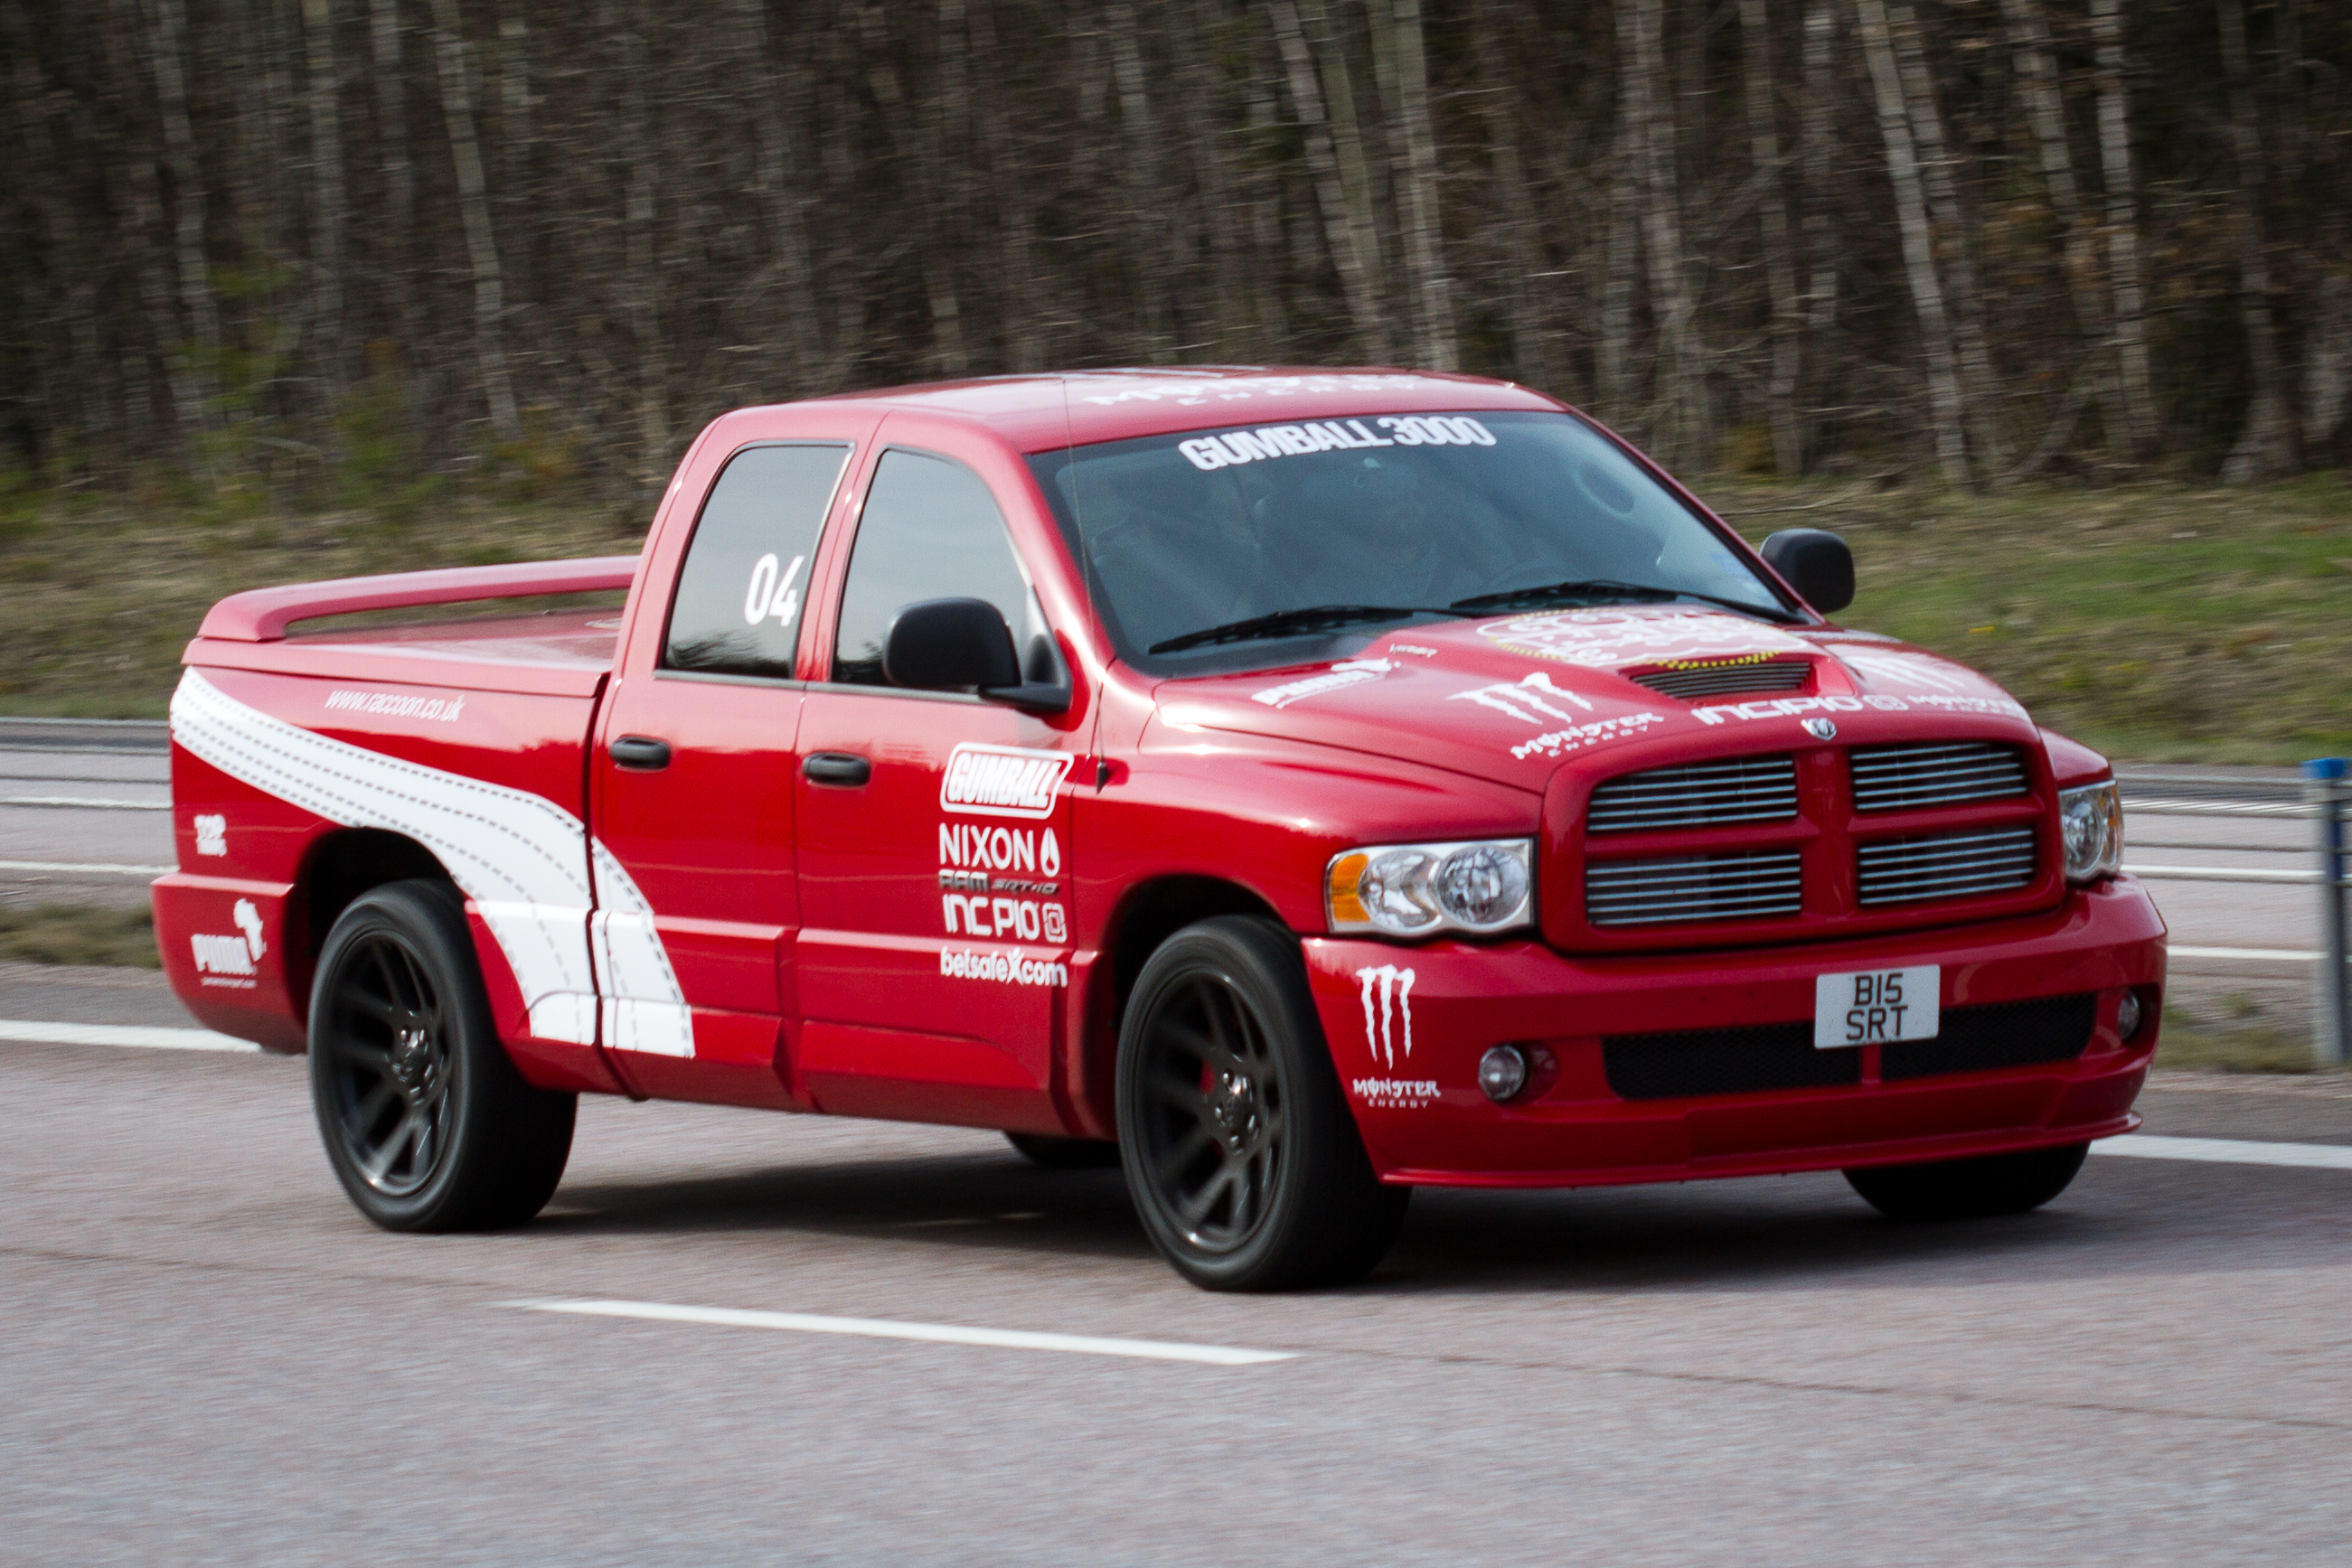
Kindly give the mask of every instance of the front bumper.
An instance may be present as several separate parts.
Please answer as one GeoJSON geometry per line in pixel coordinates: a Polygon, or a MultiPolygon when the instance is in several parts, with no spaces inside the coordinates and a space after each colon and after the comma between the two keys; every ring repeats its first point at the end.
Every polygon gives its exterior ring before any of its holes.
{"type": "Polygon", "coordinates": [[[1304,943],[1311,988],[1340,1080],[1377,1170],[1394,1184],[1484,1186],[1563,1186],[1680,1180],[1968,1156],[2095,1139],[2137,1125],[2130,1110],[2155,1051],[2166,963],[2164,925],[2137,881],[2125,877],[2089,890],[2072,890],[2058,909],[2028,917],[1841,943],[1601,958],[1565,956],[1536,943],[1401,945],[1311,937],[1304,943]],[[2094,998],[2087,1046],[2060,1061],[1893,1079],[1881,1071],[1885,1047],[1861,1047],[1853,1083],[1629,1100],[1612,1088],[1603,1038],[1811,1023],[1817,975],[1939,964],[1945,1011],[2072,996],[2094,998]],[[1477,1089],[1476,1063],[1492,1045],[1535,1047],[1538,1072],[1520,1099],[1496,1106],[1477,1089]],[[2116,1037],[2116,1008],[2127,989],[2139,992],[2145,1019],[2128,1042],[2116,1037]]]}

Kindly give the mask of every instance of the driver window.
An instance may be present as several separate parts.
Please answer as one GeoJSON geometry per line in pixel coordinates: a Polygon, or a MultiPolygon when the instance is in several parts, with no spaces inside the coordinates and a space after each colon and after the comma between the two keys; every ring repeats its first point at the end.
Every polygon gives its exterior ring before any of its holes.
{"type": "Polygon", "coordinates": [[[980,598],[996,606],[1011,628],[1027,681],[1052,682],[1062,676],[1060,658],[1012,547],[1001,512],[981,476],[958,462],[911,451],[888,451],[880,459],[863,512],[844,590],[832,680],[846,684],[884,685],[883,652],[891,622],[901,608],[918,601],[951,597],[980,598]]]}

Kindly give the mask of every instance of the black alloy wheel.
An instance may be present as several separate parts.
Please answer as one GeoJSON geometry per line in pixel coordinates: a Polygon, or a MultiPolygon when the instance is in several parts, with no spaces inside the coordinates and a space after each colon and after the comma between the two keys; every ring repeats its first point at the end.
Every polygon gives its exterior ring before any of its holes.
{"type": "Polygon", "coordinates": [[[1272,1290],[1350,1281],[1369,1271],[1386,1252],[1402,1223],[1411,1190],[1378,1181],[1344,1101],[1307,991],[1296,937],[1270,921],[1222,916],[1185,928],[1153,954],[1135,985],[1122,1031],[1117,1080],[1122,1156],[1131,1194],[1155,1247],[1193,1283],[1218,1290],[1272,1290]]]}
{"type": "Polygon", "coordinates": [[[575,1121],[576,1095],[536,1090],[523,1081],[495,1034],[458,893],[446,883],[418,880],[384,884],[363,894],[341,913],[322,948],[313,988],[309,1038],[314,1109],[331,1164],[354,1205],[372,1221],[388,1229],[430,1231],[489,1228],[521,1223],[542,1207],[562,1177],[575,1121]]]}

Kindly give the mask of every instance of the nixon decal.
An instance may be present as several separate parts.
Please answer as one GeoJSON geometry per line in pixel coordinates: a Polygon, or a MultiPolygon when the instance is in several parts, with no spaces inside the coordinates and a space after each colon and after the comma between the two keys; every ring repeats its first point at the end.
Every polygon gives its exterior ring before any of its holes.
{"type": "Polygon", "coordinates": [[[940,858],[941,865],[985,870],[1034,872],[1050,878],[1060,874],[1061,856],[1055,833],[1050,827],[1042,831],[958,823],[940,823],[938,828],[940,858]]]}
{"type": "Polygon", "coordinates": [[[1076,760],[1072,754],[966,743],[955,747],[940,783],[940,806],[947,811],[978,815],[1040,819],[1052,815],[1057,789],[1076,760]]]}
{"type": "Polygon", "coordinates": [[[1409,1061],[1412,1048],[1412,1021],[1410,994],[1417,976],[1413,969],[1384,965],[1355,970],[1354,975],[1360,987],[1368,1045],[1375,1062],[1382,1061],[1392,1071],[1399,1057],[1397,1022],[1402,1022],[1402,1054],[1409,1061]],[[1375,1012],[1375,991],[1378,996],[1377,1018],[1375,1012]]]}
{"type": "Polygon", "coordinates": [[[226,839],[226,816],[222,814],[196,814],[192,819],[196,853],[202,856],[221,857],[227,854],[226,839]]]}

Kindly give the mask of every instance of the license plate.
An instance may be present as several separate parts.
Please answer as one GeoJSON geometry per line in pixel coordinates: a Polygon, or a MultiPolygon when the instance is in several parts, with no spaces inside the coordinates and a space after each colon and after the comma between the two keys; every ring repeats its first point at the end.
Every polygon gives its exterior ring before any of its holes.
{"type": "Polygon", "coordinates": [[[1894,969],[1824,974],[1817,977],[1813,1044],[1818,1049],[1842,1049],[1867,1044],[1933,1039],[1939,1031],[1940,967],[1933,965],[1894,969]]]}

